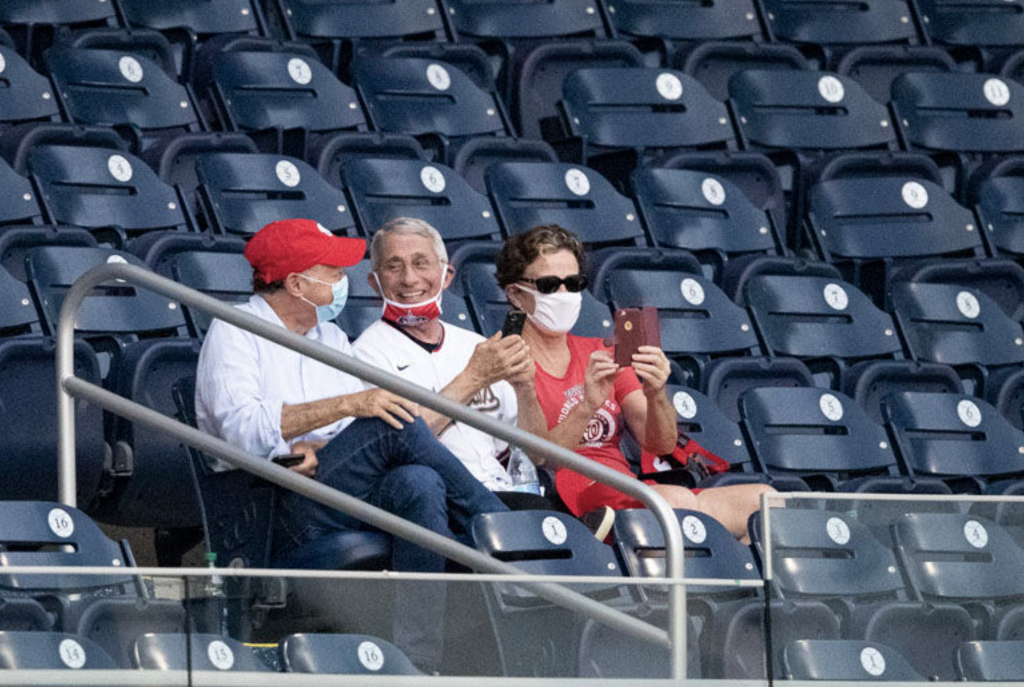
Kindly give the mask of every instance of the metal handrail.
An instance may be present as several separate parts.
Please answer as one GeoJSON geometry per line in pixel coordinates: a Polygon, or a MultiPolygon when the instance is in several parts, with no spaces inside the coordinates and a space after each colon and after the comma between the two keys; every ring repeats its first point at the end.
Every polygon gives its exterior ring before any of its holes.
{"type": "MultiPolygon", "coordinates": [[[[76,314],[84,300],[97,285],[114,279],[141,287],[205,313],[413,401],[446,416],[480,430],[618,490],[643,502],[654,514],[664,532],[667,577],[683,578],[683,540],[677,517],[664,499],[646,484],[525,431],[503,423],[410,382],[138,266],[110,262],[90,269],[77,279],[66,294],[60,311],[56,347],[58,435],[58,492],[61,503],[76,506],[75,422],[73,397],[81,397],[119,415],[166,432],[181,441],[255,475],[439,553],[471,568],[499,574],[523,575],[519,569],[392,514],[249,453],[211,435],[177,421],[74,375],[73,345],[76,314]]],[[[686,652],[685,586],[672,584],[668,594],[668,633],[558,585],[519,582],[547,600],[583,612],[602,623],[670,648],[670,675],[678,682],[686,679],[686,652]]]]}

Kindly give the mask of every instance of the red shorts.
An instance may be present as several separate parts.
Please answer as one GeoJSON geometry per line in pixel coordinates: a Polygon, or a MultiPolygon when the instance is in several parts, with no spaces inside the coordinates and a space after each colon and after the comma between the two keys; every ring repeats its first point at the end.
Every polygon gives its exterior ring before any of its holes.
{"type": "MultiPolygon", "coordinates": [[[[556,474],[555,483],[559,496],[573,514],[579,517],[605,506],[618,510],[640,508],[647,508],[644,503],[609,486],[568,470],[561,470],[556,474]]],[[[657,483],[651,480],[644,480],[644,484],[653,485],[657,483]]],[[[702,489],[692,489],[693,494],[699,493],[702,489]]]]}

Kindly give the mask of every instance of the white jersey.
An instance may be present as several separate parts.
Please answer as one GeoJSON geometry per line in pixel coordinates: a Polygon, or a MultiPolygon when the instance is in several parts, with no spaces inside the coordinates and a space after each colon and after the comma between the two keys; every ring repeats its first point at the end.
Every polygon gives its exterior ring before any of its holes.
{"type": "MultiPolygon", "coordinates": [[[[486,339],[474,332],[444,323],[444,336],[441,346],[431,353],[398,329],[380,319],[365,330],[353,345],[355,357],[438,393],[466,368],[477,344],[486,339]]],[[[437,437],[467,468],[480,482],[493,491],[511,490],[513,485],[507,472],[496,458],[508,448],[506,442],[461,423],[453,423],[437,437]]],[[[479,392],[467,405],[505,423],[515,424],[517,419],[517,405],[514,391],[508,382],[501,381],[479,392]]]]}

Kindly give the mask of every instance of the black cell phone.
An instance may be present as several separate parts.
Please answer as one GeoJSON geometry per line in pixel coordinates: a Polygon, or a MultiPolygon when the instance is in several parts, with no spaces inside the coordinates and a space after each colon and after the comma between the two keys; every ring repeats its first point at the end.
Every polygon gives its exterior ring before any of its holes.
{"type": "Polygon", "coordinates": [[[292,467],[301,463],[305,460],[305,455],[293,453],[294,454],[285,454],[272,457],[272,462],[280,466],[288,468],[292,467]]]}
{"type": "Polygon", "coordinates": [[[502,336],[505,337],[513,335],[521,335],[526,319],[526,312],[519,310],[510,310],[507,314],[502,327],[502,336]]]}

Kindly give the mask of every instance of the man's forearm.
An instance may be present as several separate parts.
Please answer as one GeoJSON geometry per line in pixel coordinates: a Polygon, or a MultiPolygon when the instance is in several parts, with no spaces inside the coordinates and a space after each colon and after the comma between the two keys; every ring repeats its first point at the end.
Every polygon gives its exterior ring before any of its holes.
{"type": "Polygon", "coordinates": [[[351,415],[349,399],[351,395],[342,395],[301,404],[283,405],[281,415],[281,429],[282,437],[287,441],[342,419],[351,415]]]}
{"type": "MultiPolygon", "coordinates": [[[[465,369],[446,386],[440,391],[441,395],[462,405],[468,404],[484,387],[481,382],[465,369]]],[[[420,416],[435,435],[439,435],[454,421],[447,416],[427,408],[420,407],[420,416]]]]}

